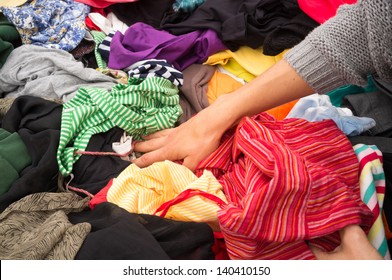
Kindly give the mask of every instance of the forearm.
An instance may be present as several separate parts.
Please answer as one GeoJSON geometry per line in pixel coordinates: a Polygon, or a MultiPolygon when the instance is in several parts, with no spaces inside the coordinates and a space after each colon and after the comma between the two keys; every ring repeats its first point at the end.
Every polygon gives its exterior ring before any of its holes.
{"type": "Polygon", "coordinates": [[[191,118],[186,122],[175,128],[161,131],[145,137],[146,141],[135,143],[135,151],[145,153],[133,162],[140,167],[144,167],[158,161],[167,160],[183,160],[183,165],[193,170],[196,168],[200,161],[210,154],[219,147],[222,136],[227,130],[240,121],[242,117],[251,116],[292,100],[299,98],[314,92],[286,61],[282,60],[249,83],[234,92],[221,96],[210,106],[201,111],[195,116],[191,118]]]}
{"type": "Polygon", "coordinates": [[[386,80],[392,80],[391,64],[392,56],[390,51],[392,39],[392,5],[390,0],[359,0],[356,5],[342,5],[335,16],[314,30],[299,44],[285,54],[284,58],[303,78],[317,93],[324,94],[343,85],[353,84],[366,87],[368,74],[376,74],[386,80]]]}
{"type": "Polygon", "coordinates": [[[244,116],[251,116],[302,97],[306,96],[314,92],[314,91],[296,72],[285,60],[281,60],[272,67],[241,88],[227,95],[212,106],[220,107],[220,112],[227,112],[225,120],[225,124],[220,124],[226,129],[235,124],[244,116]]]}

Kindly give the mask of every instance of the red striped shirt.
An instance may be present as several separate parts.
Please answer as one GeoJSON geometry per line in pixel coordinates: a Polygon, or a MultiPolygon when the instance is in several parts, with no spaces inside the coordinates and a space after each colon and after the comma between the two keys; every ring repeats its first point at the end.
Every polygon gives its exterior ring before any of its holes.
{"type": "Polygon", "coordinates": [[[359,224],[368,230],[372,220],[372,213],[361,200],[359,190],[359,167],[357,158],[351,144],[341,130],[330,120],[311,123],[301,119],[292,119],[276,120],[265,112],[252,118],[245,117],[235,129],[225,135],[226,139],[216,151],[198,165],[197,175],[205,169],[211,170],[223,186],[229,203],[218,214],[219,222],[227,247],[230,258],[235,259],[310,259],[315,258],[304,241],[311,240],[329,251],[338,245],[339,237],[336,231],[350,224],[359,224]]]}

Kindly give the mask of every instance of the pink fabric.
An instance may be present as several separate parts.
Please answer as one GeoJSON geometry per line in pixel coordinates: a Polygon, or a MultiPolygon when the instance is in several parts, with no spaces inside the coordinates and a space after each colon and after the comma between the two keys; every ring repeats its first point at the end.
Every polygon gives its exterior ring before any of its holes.
{"type": "Polygon", "coordinates": [[[337,10],[340,5],[345,4],[352,4],[357,2],[357,0],[298,0],[299,8],[310,17],[316,21],[321,24],[327,20],[335,15],[337,10]]]}
{"type": "Polygon", "coordinates": [[[117,3],[125,3],[136,2],[140,0],[105,0],[107,1],[101,0],[74,0],[77,2],[83,3],[88,5],[92,7],[99,8],[105,8],[117,3]]]}

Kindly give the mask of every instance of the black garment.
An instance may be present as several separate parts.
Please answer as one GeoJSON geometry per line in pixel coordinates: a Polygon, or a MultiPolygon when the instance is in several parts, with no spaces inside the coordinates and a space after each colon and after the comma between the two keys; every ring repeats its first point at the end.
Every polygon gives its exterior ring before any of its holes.
{"type": "Polygon", "coordinates": [[[184,222],[180,222],[162,218],[157,216],[138,214],[132,214],[116,205],[108,202],[104,202],[95,206],[93,210],[86,211],[78,213],[72,213],[68,215],[70,222],[74,224],[83,222],[87,222],[92,225],[92,229],[78,253],[75,259],[89,259],[146,260],[190,259],[213,259],[212,247],[214,240],[211,228],[206,224],[202,223],[184,222]]]}
{"type": "Polygon", "coordinates": [[[29,96],[22,96],[15,99],[11,107],[5,115],[2,121],[2,127],[10,132],[17,132],[25,144],[32,160],[31,165],[26,167],[20,174],[20,178],[15,181],[11,186],[8,192],[0,195],[0,212],[4,211],[10,204],[29,194],[48,191],[57,191],[58,168],[56,156],[60,133],[61,117],[62,107],[60,104],[37,97],[29,96]]]}
{"type": "Polygon", "coordinates": [[[260,47],[263,44],[265,37],[279,26],[283,26],[300,13],[304,13],[299,8],[296,0],[244,0],[240,1],[224,0],[206,0],[203,4],[198,7],[191,13],[187,13],[182,11],[167,13],[162,20],[160,27],[165,30],[175,35],[180,35],[197,30],[204,29],[211,29],[215,31],[227,47],[233,51],[244,45],[254,48],[260,47]]]}
{"type": "Polygon", "coordinates": [[[346,107],[352,110],[353,114],[360,117],[368,117],[374,119],[376,123],[375,127],[372,128],[364,133],[363,135],[371,136],[392,137],[392,84],[386,82],[381,80],[377,77],[372,76],[371,80],[377,88],[377,90],[373,92],[367,92],[347,95],[342,99],[341,107],[346,107]]]}
{"type": "MultiPolygon", "coordinates": [[[[21,96],[16,99],[2,120],[2,127],[10,132],[18,132],[25,144],[32,159],[32,164],[24,169],[21,173],[19,179],[13,183],[8,192],[0,196],[0,211],[2,211],[12,203],[28,194],[46,191],[56,191],[58,184],[58,165],[56,157],[61,126],[61,121],[62,105],[39,97],[27,96],[21,96]]],[[[115,177],[131,163],[114,156],[94,156],[82,155],[79,160],[75,163],[73,170],[74,177],[70,184],[72,186],[84,189],[93,194],[95,194],[103,188],[111,179],[115,177]]],[[[87,151],[101,151],[112,152],[112,143],[120,141],[123,131],[117,127],[105,133],[96,134],[92,136],[87,147],[87,151]]],[[[71,178],[65,178],[66,183],[71,178]]]]}
{"type": "MultiPolygon", "coordinates": [[[[82,155],[76,162],[73,167],[72,174],[74,175],[74,179],[70,183],[71,186],[83,189],[94,195],[100,191],[112,178],[116,177],[132,162],[126,161],[116,156],[102,156],[82,155]]],[[[117,127],[115,127],[105,133],[94,134],[90,139],[89,143],[85,151],[102,152],[113,152],[112,143],[119,141],[124,131],[117,127]]],[[[69,180],[67,177],[65,181],[69,180]]]]}
{"type": "Polygon", "coordinates": [[[355,94],[351,94],[344,97],[341,104],[342,107],[346,107],[352,110],[353,114],[360,117],[368,117],[373,119],[376,121],[376,125],[372,128],[364,133],[366,135],[375,136],[392,137],[392,98],[379,90],[374,92],[368,92],[355,94]]]}
{"type": "Polygon", "coordinates": [[[110,6],[105,10],[108,12],[113,12],[117,17],[120,20],[129,26],[130,26],[137,22],[142,22],[154,27],[155,28],[159,28],[162,19],[165,13],[172,10],[172,6],[175,0],[144,0],[140,1],[125,3],[117,3],[110,6]]]}
{"type": "Polygon", "coordinates": [[[264,41],[263,46],[263,54],[273,56],[275,56],[285,50],[293,47],[302,41],[313,29],[319,25],[319,23],[315,21],[306,14],[302,12],[293,18],[286,24],[277,27],[271,32],[267,35],[264,41]]]}

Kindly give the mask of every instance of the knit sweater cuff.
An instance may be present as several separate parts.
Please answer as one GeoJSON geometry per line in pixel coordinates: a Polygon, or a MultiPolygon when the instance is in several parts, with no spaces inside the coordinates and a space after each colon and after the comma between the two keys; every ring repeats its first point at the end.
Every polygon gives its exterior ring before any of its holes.
{"type": "Polygon", "coordinates": [[[309,85],[319,94],[325,94],[341,86],[347,84],[341,79],[339,74],[322,54],[305,39],[284,55],[284,58],[309,85]]]}

